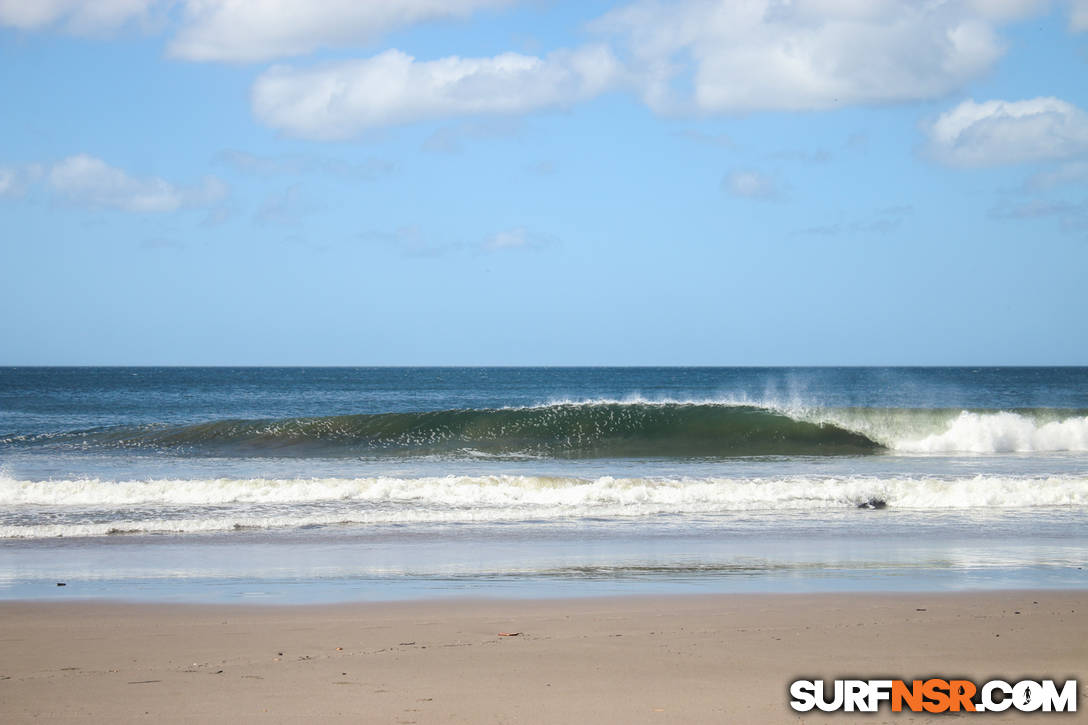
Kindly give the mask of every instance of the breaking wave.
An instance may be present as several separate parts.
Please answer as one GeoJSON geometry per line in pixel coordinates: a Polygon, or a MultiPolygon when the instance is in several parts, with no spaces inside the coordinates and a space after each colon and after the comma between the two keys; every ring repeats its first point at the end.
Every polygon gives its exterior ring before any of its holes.
{"type": "Polygon", "coordinates": [[[912,408],[812,408],[727,402],[605,401],[566,401],[531,407],[491,409],[467,409],[264,420],[224,420],[188,425],[127,426],[35,436],[0,437],[0,445],[166,450],[198,455],[251,456],[531,456],[565,458],[798,456],[811,455],[860,455],[893,451],[913,453],[1011,453],[1088,451],[1088,410],[1028,409],[1007,411],[912,408]]]}
{"type": "Polygon", "coordinates": [[[537,407],[397,413],[269,420],[228,420],[183,426],[124,427],[69,433],[34,442],[91,447],[176,449],[219,455],[441,455],[445,454],[520,455],[578,458],[854,454],[870,453],[881,448],[875,441],[827,422],[799,420],[781,412],[760,407],[672,403],[662,404],[606,402],[590,404],[562,403],[537,407]]]}
{"type": "Polygon", "coordinates": [[[0,504],[6,508],[0,519],[0,538],[32,538],[130,533],[226,531],[234,529],[413,523],[475,523],[554,520],[590,517],[641,517],[667,515],[706,515],[766,511],[807,511],[867,508],[946,510],[1073,506],[1088,506],[1088,478],[1081,476],[1033,477],[978,476],[969,478],[788,477],[763,479],[705,478],[582,478],[499,475],[409,478],[245,479],[114,481],[99,480],[23,481],[0,477],[0,504]]]}

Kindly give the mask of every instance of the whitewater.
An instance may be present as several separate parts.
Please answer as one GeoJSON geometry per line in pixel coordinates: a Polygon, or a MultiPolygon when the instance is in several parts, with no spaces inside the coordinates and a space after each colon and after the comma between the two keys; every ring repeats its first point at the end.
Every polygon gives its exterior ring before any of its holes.
{"type": "Polygon", "coordinates": [[[771,513],[786,511],[813,512],[855,508],[886,508],[936,511],[1088,506],[1088,477],[1006,478],[981,475],[963,479],[908,478],[892,479],[865,478],[699,479],[631,479],[604,477],[593,479],[517,476],[279,480],[253,479],[114,481],[88,480],[35,482],[0,479],[0,537],[24,538],[148,533],[225,531],[237,529],[421,523],[470,523],[589,518],[628,518],[688,515],[719,515],[743,512],[771,513]],[[40,523],[34,507],[52,507],[50,523],[40,523]]]}

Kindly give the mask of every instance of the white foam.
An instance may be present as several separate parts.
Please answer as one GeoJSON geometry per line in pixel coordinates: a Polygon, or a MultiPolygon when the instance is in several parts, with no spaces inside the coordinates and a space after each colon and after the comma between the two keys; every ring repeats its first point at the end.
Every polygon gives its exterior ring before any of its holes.
{"type": "Polygon", "coordinates": [[[963,411],[948,423],[944,431],[920,437],[912,438],[906,437],[892,442],[891,447],[901,451],[938,453],[957,452],[985,453],[1002,452],[1047,452],[1088,451],[1088,416],[1042,422],[1027,416],[1010,412],[980,413],[963,411]]]}
{"type": "Polygon", "coordinates": [[[834,478],[792,477],[769,479],[687,478],[577,478],[510,476],[448,477],[417,478],[239,479],[122,481],[82,480],[38,482],[0,479],[0,504],[39,522],[48,511],[58,523],[0,524],[0,537],[93,536],[116,532],[190,532],[335,524],[463,523],[603,517],[641,517],[665,514],[708,514],[753,511],[790,511],[848,509],[874,499],[886,502],[889,508],[931,510],[1065,506],[1088,506],[1088,477],[1057,477],[885,478],[863,477],[834,478]]]}

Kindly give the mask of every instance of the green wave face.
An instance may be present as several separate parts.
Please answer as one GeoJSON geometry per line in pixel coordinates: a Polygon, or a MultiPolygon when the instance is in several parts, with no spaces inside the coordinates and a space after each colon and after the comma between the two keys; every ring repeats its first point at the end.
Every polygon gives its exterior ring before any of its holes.
{"type": "Polygon", "coordinates": [[[454,410],[255,421],[229,420],[180,427],[128,428],[93,431],[80,434],[81,444],[130,447],[178,448],[218,455],[435,455],[471,452],[492,455],[520,455],[577,458],[668,457],[728,457],[782,455],[854,455],[878,452],[882,446],[865,436],[826,422],[808,422],[759,407],[692,404],[600,404],[564,404],[520,409],[454,410]]]}

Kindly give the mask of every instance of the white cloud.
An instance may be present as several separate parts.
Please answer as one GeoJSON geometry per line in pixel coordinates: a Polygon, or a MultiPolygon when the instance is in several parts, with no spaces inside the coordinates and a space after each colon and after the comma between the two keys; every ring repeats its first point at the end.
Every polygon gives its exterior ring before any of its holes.
{"type": "Polygon", "coordinates": [[[25,30],[35,30],[58,24],[68,31],[81,34],[101,32],[111,30],[131,21],[146,19],[152,8],[160,0],[0,0],[0,25],[13,27],[25,30]]]}
{"type": "Polygon", "coordinates": [[[257,61],[308,53],[321,47],[350,45],[372,40],[381,33],[412,24],[433,20],[465,17],[477,9],[507,5],[510,0],[187,0],[184,13],[184,24],[169,48],[173,55],[190,60],[205,61],[257,61]]]}
{"type": "Polygon", "coordinates": [[[772,198],[778,196],[779,191],[775,182],[771,177],[757,171],[748,170],[730,172],[723,180],[723,188],[734,196],[748,198],[772,198]]]}
{"type": "Polygon", "coordinates": [[[49,173],[49,183],[59,192],[78,203],[133,212],[170,212],[185,207],[207,206],[223,199],[227,193],[226,184],[214,177],[206,177],[199,186],[177,186],[158,177],[136,178],[121,169],[109,165],[100,159],[84,154],[66,158],[53,166],[49,173]]]}
{"type": "Polygon", "coordinates": [[[168,48],[171,55],[188,60],[249,62],[305,54],[323,47],[355,45],[373,40],[383,33],[421,22],[462,18],[480,9],[502,7],[516,0],[0,0],[0,25],[33,31],[53,27],[77,34],[92,34],[112,30],[134,21],[166,20],[172,8],[180,6],[180,25],[168,48]]]}
{"type": "Polygon", "coordinates": [[[1071,0],[1070,17],[1070,26],[1073,31],[1078,32],[1088,31],[1088,0],[1071,0]]]}
{"type": "Polygon", "coordinates": [[[548,236],[535,233],[523,227],[516,227],[500,231],[485,239],[480,248],[486,252],[494,252],[521,249],[540,249],[553,244],[555,240],[548,236]]]}
{"type": "Polygon", "coordinates": [[[662,112],[741,112],[757,110],[812,110],[933,98],[947,94],[988,69],[1003,52],[994,25],[1037,10],[1042,4],[1035,0],[917,2],[913,0],[687,0],[669,3],[645,0],[615,10],[593,24],[597,30],[624,38],[645,102],[662,112]]]}
{"type": "Polygon", "coordinates": [[[16,194],[17,189],[17,181],[16,170],[8,167],[0,167],[0,197],[16,194]]]}
{"type": "Polygon", "coordinates": [[[1088,114],[1069,103],[1052,96],[1019,101],[992,100],[981,103],[969,100],[942,114],[927,129],[930,151],[935,158],[947,164],[958,166],[989,166],[1066,158],[1088,152],[1088,114]]]}
{"type": "Polygon", "coordinates": [[[485,241],[484,248],[491,250],[495,250],[510,249],[524,247],[530,244],[525,228],[515,228],[509,230],[501,231],[493,235],[485,241]]]}
{"type": "Polygon", "coordinates": [[[41,164],[33,163],[14,166],[10,165],[0,165],[0,197],[15,197],[22,196],[27,190],[29,186],[41,178],[43,171],[41,164]]]}
{"type": "Polygon", "coordinates": [[[29,183],[37,179],[41,173],[40,166],[35,165],[27,166],[0,166],[0,197],[22,195],[29,183]]]}
{"type": "Polygon", "coordinates": [[[323,139],[346,139],[369,128],[433,118],[465,115],[518,113],[547,108],[565,107],[577,101],[596,96],[616,83],[621,71],[612,53],[601,46],[554,52],[543,58],[512,53],[482,58],[447,57],[432,61],[418,61],[404,53],[393,49],[368,59],[331,64],[307,70],[277,65],[258,77],[252,91],[252,104],[255,115],[266,124],[298,136],[323,139]]]}

